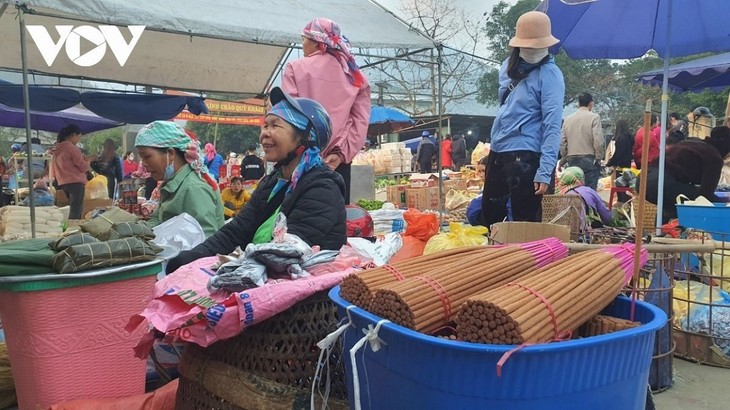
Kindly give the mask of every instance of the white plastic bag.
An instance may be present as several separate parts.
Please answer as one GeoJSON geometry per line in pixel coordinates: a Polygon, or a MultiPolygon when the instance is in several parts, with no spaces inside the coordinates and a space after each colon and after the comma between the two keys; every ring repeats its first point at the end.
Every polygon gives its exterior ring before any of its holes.
{"type": "Polygon", "coordinates": [[[153,228],[155,235],[154,243],[158,245],[166,245],[171,246],[180,251],[190,250],[206,240],[206,236],[201,226],[197,220],[187,213],[183,213],[168,220],[153,228]]]}
{"type": "Polygon", "coordinates": [[[388,263],[391,257],[397,253],[403,245],[403,241],[399,233],[388,233],[383,239],[373,243],[366,239],[362,238],[352,237],[348,238],[348,244],[360,253],[371,258],[376,266],[382,266],[388,263]]]}

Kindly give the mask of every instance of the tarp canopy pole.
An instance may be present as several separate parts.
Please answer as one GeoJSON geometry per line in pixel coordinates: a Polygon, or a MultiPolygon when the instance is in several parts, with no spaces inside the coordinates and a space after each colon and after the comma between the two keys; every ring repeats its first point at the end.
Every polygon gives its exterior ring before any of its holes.
{"type": "MultiPolygon", "coordinates": [[[[663,74],[661,104],[660,131],[660,150],[659,161],[658,184],[657,209],[657,218],[655,223],[658,227],[663,225],[664,188],[665,174],[666,130],[666,126],[669,96],[668,95],[668,71],[670,56],[670,50],[672,26],[672,0],[668,0],[667,20],[666,29],[665,54],[663,58],[663,74]]],[[[639,201],[644,201],[647,199],[643,197],[639,201]]],[[[641,232],[637,232],[638,236],[644,234],[641,232]]],[[[643,176],[642,180],[646,181],[646,176],[643,176]]]]}
{"type": "Polygon", "coordinates": [[[21,57],[23,84],[23,93],[25,116],[26,146],[26,158],[24,162],[24,167],[27,168],[27,175],[29,186],[29,201],[31,225],[31,237],[36,238],[36,223],[35,204],[33,190],[33,175],[31,171],[32,153],[32,147],[30,107],[29,94],[26,44],[24,14],[23,6],[15,6],[18,10],[21,50],[21,57]]]}
{"type": "Polygon", "coordinates": [[[443,193],[444,189],[443,184],[443,169],[442,165],[443,161],[441,157],[441,145],[444,138],[442,126],[443,116],[443,80],[442,73],[443,45],[439,44],[437,47],[437,62],[438,94],[438,143],[436,148],[437,152],[437,156],[439,179],[439,229],[442,229],[445,209],[445,202],[443,193]]]}
{"type": "MultiPolygon", "coordinates": [[[[391,57],[386,57],[361,53],[354,53],[355,55],[365,57],[369,57],[382,58],[381,60],[361,66],[360,69],[368,68],[388,62],[397,60],[414,61],[406,57],[426,51],[432,50],[432,46],[428,48],[423,48],[416,50],[408,52],[391,57]]],[[[430,61],[417,61],[418,63],[427,64],[434,64],[430,61]]]]}

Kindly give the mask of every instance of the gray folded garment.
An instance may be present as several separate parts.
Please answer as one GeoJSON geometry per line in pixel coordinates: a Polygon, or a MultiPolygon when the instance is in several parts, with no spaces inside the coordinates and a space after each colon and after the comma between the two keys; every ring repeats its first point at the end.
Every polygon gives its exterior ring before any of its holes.
{"type": "Polygon", "coordinates": [[[262,263],[244,257],[239,259],[228,262],[220,266],[216,275],[210,278],[207,287],[210,292],[214,293],[222,290],[226,290],[232,292],[237,292],[256,287],[262,286],[267,281],[266,268],[262,263]]]}

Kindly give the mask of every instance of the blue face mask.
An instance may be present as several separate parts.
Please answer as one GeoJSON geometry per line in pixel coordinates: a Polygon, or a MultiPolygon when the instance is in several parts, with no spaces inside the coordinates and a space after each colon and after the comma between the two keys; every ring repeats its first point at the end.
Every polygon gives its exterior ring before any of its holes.
{"type": "Polygon", "coordinates": [[[165,181],[169,181],[174,176],[175,172],[174,168],[171,162],[166,166],[165,170],[164,175],[163,177],[165,181]]]}

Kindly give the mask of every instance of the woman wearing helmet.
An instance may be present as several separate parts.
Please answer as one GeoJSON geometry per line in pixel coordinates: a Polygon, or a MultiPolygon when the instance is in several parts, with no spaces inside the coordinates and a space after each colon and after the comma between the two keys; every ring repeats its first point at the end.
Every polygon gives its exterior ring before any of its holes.
{"type": "Polygon", "coordinates": [[[346,243],[346,215],[344,200],[345,188],[343,178],[325,165],[320,155],[320,148],[326,147],[332,131],[329,116],[323,107],[315,101],[307,98],[292,98],[276,86],[270,96],[272,107],[265,118],[259,139],[264,151],[266,161],[276,163],[275,171],[263,178],[242,210],[216,233],[194,249],[182,253],[167,264],[167,272],[171,272],[183,265],[203,257],[230,253],[237,247],[245,248],[250,243],[258,244],[271,242],[275,218],[280,213],[286,216],[288,232],[297,236],[310,245],[318,245],[323,249],[337,250],[346,243]]]}

